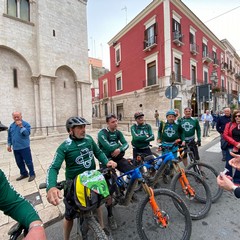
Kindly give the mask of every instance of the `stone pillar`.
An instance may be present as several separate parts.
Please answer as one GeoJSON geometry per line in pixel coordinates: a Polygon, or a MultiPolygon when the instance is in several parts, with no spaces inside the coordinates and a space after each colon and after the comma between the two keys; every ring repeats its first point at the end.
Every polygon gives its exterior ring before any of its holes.
{"type": "Polygon", "coordinates": [[[57,132],[57,128],[56,125],[57,127],[56,116],[56,101],[55,86],[55,79],[57,78],[53,77],[51,79],[51,88],[52,104],[52,115],[53,125],[53,129],[51,129],[55,132],[57,132]]]}
{"type": "Polygon", "coordinates": [[[81,86],[81,82],[77,81],[75,81],[77,90],[77,112],[78,116],[83,117],[82,108],[82,97],[81,86]]]}
{"type": "Polygon", "coordinates": [[[34,132],[34,135],[42,135],[41,123],[40,118],[40,109],[39,92],[39,78],[33,76],[32,78],[34,90],[34,94],[35,116],[35,126],[36,128],[34,132]]]}
{"type": "Polygon", "coordinates": [[[54,77],[52,76],[40,75],[39,78],[39,91],[40,107],[40,111],[41,125],[43,134],[44,134],[48,135],[51,129],[52,132],[53,122],[53,111],[52,106],[53,108],[52,100],[51,81],[54,77]]]}

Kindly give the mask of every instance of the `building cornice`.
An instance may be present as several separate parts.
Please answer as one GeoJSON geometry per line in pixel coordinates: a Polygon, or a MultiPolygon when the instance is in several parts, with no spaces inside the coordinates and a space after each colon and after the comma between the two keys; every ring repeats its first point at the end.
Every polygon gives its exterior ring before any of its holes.
{"type": "MultiPolygon", "coordinates": [[[[205,33],[207,37],[208,37],[219,47],[225,50],[227,48],[226,47],[215,35],[195,14],[181,1],[177,0],[165,0],[165,1],[169,1],[173,4],[194,23],[203,33],[205,33]]],[[[161,4],[164,0],[156,0],[152,2],[144,9],[130,22],[119,32],[108,42],[109,46],[110,46],[115,42],[116,42],[132,28],[137,24],[153,10],[161,4]]]]}
{"type": "Polygon", "coordinates": [[[153,10],[164,1],[162,0],[156,0],[152,2],[145,8],[131,21],[119,32],[108,42],[109,46],[110,46],[120,38],[124,35],[131,29],[136,25],[145,17],[153,10]]]}

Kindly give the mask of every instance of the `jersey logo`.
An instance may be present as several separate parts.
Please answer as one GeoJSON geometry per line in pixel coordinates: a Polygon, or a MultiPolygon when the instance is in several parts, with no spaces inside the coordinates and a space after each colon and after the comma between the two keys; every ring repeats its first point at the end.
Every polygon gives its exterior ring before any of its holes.
{"type": "Polygon", "coordinates": [[[193,128],[193,124],[192,126],[189,122],[184,122],[186,123],[182,124],[182,128],[187,132],[188,132],[193,128]]]}
{"type": "Polygon", "coordinates": [[[75,162],[79,165],[83,165],[84,169],[85,167],[86,169],[91,167],[93,157],[93,153],[91,150],[90,152],[88,148],[86,148],[81,150],[80,149],[80,154],[75,160],[75,162]]]}
{"type": "Polygon", "coordinates": [[[164,131],[168,137],[172,137],[176,132],[174,129],[170,127],[171,128],[166,128],[164,131]]]}

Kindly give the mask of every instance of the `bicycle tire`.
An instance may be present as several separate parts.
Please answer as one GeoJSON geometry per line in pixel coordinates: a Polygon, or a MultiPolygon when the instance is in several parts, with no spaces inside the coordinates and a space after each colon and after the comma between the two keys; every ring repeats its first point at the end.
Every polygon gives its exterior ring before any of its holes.
{"type": "Polygon", "coordinates": [[[206,181],[210,189],[212,198],[212,203],[214,203],[222,196],[223,190],[223,189],[218,186],[216,179],[218,175],[218,173],[212,166],[205,163],[199,162],[197,163],[193,163],[187,166],[187,170],[193,171],[199,175],[204,181],[206,181]],[[200,166],[200,169],[197,167],[200,166]]]}
{"type": "MultiPolygon", "coordinates": [[[[109,239],[102,228],[98,222],[95,218],[94,216],[86,216],[88,217],[84,217],[85,224],[86,224],[85,226],[87,229],[88,234],[86,239],[86,235],[85,238],[84,238],[81,233],[79,234],[78,235],[78,239],[81,240],[87,239],[89,240],[107,240],[109,239]]],[[[80,224],[80,219],[78,219],[78,227],[77,225],[78,231],[83,227],[80,224]]]]}
{"type": "Polygon", "coordinates": [[[185,173],[190,185],[195,191],[195,195],[193,199],[189,198],[188,197],[183,191],[181,186],[178,180],[180,179],[181,173],[177,173],[173,178],[171,182],[170,189],[175,192],[181,197],[183,198],[189,210],[192,219],[195,220],[203,219],[209,212],[211,208],[212,201],[211,194],[209,187],[205,181],[203,181],[199,175],[191,171],[186,170],[185,173]]]}
{"type": "Polygon", "coordinates": [[[139,236],[141,240],[146,240],[159,239],[157,240],[166,239],[171,239],[186,240],[190,239],[192,228],[192,224],[190,214],[185,203],[182,198],[172,191],[168,189],[158,189],[154,191],[154,196],[157,203],[162,213],[167,214],[169,219],[167,227],[165,228],[162,227],[157,223],[152,211],[150,204],[148,204],[150,198],[147,196],[142,200],[138,206],[136,218],[137,231],[139,236]],[[178,207],[175,206],[178,205],[178,207]],[[181,211],[178,210],[181,209],[181,211]]]}

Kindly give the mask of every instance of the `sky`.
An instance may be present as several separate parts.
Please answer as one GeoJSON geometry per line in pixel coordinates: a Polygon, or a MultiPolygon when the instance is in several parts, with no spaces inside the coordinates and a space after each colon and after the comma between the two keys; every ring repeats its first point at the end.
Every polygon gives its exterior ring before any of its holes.
{"type": "MultiPolygon", "coordinates": [[[[109,49],[108,42],[128,23],[142,11],[146,6],[152,2],[152,0],[116,0],[118,1],[110,0],[88,0],[87,7],[88,35],[88,39],[89,57],[99,58],[103,60],[103,66],[110,69],[109,49]]],[[[226,38],[235,49],[240,56],[240,0],[220,0],[216,1],[202,0],[182,0],[183,3],[188,6],[191,10],[214,34],[221,40],[226,38]]]]}

